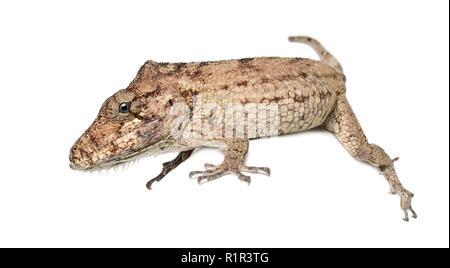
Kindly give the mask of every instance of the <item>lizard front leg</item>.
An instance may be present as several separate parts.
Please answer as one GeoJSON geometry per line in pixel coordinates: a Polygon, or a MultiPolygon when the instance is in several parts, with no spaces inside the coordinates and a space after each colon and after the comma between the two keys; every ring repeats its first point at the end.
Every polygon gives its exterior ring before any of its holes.
{"type": "Polygon", "coordinates": [[[270,176],[270,169],[267,167],[260,167],[248,166],[244,165],[245,160],[248,150],[249,143],[247,139],[231,139],[226,141],[226,145],[227,147],[224,160],[221,164],[217,165],[213,165],[208,163],[205,164],[206,171],[193,171],[189,173],[190,178],[197,179],[199,184],[211,181],[221,177],[228,174],[233,174],[237,176],[240,180],[249,183],[251,182],[250,176],[245,175],[241,172],[257,173],[261,173],[270,176]]]}
{"type": "Polygon", "coordinates": [[[150,191],[152,189],[151,187],[154,182],[157,182],[163,179],[168,173],[174,169],[179,165],[190,157],[194,150],[187,150],[189,151],[184,151],[179,153],[176,158],[168,162],[163,163],[163,168],[160,174],[154,178],[147,182],[147,187],[150,191]]]}

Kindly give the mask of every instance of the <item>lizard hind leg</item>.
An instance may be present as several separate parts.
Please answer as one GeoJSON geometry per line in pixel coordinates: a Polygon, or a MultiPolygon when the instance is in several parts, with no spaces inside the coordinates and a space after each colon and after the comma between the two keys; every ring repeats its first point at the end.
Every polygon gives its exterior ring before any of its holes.
{"type": "Polygon", "coordinates": [[[358,160],[367,162],[380,168],[382,174],[386,179],[390,186],[390,194],[400,194],[400,204],[404,214],[404,220],[409,221],[408,212],[411,212],[413,218],[417,218],[417,215],[411,206],[411,200],[414,194],[404,188],[397,176],[394,166],[394,161],[398,159],[391,159],[383,149],[377,145],[373,144],[369,144],[367,139],[352,109],[344,95],[338,95],[335,108],[329,116],[324,124],[325,128],[336,135],[338,139],[352,156],[358,160]]]}
{"type": "Polygon", "coordinates": [[[215,165],[207,163],[205,165],[205,171],[194,171],[190,172],[189,177],[193,179],[197,179],[198,183],[200,184],[214,180],[226,175],[230,174],[234,174],[242,181],[249,183],[251,182],[250,176],[245,175],[241,172],[256,173],[260,173],[270,175],[270,169],[266,167],[259,167],[249,166],[243,165],[248,151],[248,140],[246,139],[227,140],[227,148],[224,161],[220,165],[215,165]]]}

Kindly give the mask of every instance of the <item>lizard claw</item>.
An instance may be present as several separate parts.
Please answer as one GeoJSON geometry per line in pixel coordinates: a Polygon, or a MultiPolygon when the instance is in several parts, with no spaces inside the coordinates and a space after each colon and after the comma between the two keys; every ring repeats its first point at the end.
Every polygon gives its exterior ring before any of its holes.
{"type": "Polygon", "coordinates": [[[238,175],[238,179],[242,181],[247,183],[249,186],[251,182],[251,177],[249,176],[247,176],[239,172],[237,175],[238,175]]]}
{"type": "Polygon", "coordinates": [[[271,173],[270,168],[266,167],[262,167],[248,166],[242,165],[240,171],[252,173],[257,174],[263,174],[269,176],[270,176],[271,173]]]}
{"type": "Polygon", "coordinates": [[[213,169],[217,167],[218,166],[209,163],[205,163],[204,165],[205,169],[213,169]]]}
{"type": "Polygon", "coordinates": [[[148,190],[152,190],[152,184],[157,181],[159,181],[165,176],[162,176],[161,174],[156,177],[147,182],[146,186],[148,190]]]}
{"type": "Polygon", "coordinates": [[[203,184],[207,182],[209,182],[225,175],[226,174],[219,173],[215,173],[217,174],[205,175],[197,177],[197,180],[198,184],[203,184]]]}
{"type": "Polygon", "coordinates": [[[222,164],[220,165],[215,165],[208,163],[204,165],[206,170],[202,171],[191,171],[188,176],[192,179],[197,179],[197,182],[200,184],[214,180],[228,174],[235,174],[238,178],[240,180],[249,184],[250,184],[251,180],[250,176],[245,175],[240,172],[247,172],[257,174],[257,173],[264,174],[270,176],[270,169],[266,167],[249,167],[241,164],[239,168],[233,168],[222,164]]]}
{"type": "Polygon", "coordinates": [[[216,173],[215,170],[211,169],[207,169],[209,170],[201,171],[192,171],[189,173],[189,177],[192,179],[194,179],[197,175],[201,175],[204,176],[216,173]]]}
{"type": "Polygon", "coordinates": [[[211,181],[227,174],[228,174],[221,166],[217,166],[211,167],[214,165],[210,164],[205,164],[205,168],[207,168],[207,170],[203,171],[191,171],[188,176],[192,179],[197,179],[197,182],[200,184],[211,181]]]}

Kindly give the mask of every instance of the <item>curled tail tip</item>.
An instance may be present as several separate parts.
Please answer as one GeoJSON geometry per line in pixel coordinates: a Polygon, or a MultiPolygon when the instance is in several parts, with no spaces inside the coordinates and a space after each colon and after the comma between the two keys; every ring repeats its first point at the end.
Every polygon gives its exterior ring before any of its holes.
{"type": "Polygon", "coordinates": [[[312,47],[316,52],[321,60],[329,65],[339,72],[343,73],[342,67],[335,57],[330,53],[315,39],[311,37],[305,36],[289,36],[288,39],[290,42],[303,43],[308,45],[312,47]]]}
{"type": "Polygon", "coordinates": [[[312,38],[307,36],[289,36],[288,39],[290,42],[297,42],[306,43],[313,42],[315,39],[312,38]]]}
{"type": "Polygon", "coordinates": [[[294,42],[295,38],[294,36],[289,36],[288,39],[288,41],[293,42],[294,42]]]}

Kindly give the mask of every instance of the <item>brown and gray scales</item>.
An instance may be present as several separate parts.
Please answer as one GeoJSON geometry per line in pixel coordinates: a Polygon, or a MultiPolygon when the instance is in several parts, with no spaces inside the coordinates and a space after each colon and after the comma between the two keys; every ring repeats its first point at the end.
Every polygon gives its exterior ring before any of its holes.
{"type": "MultiPolygon", "coordinates": [[[[244,105],[250,103],[264,103],[269,104],[274,103],[279,104],[280,134],[293,133],[316,127],[322,124],[332,108],[336,98],[336,89],[344,89],[344,75],[338,73],[331,67],[320,62],[307,59],[295,58],[250,58],[245,59],[203,63],[169,64],[158,64],[160,75],[170,77],[181,93],[184,102],[192,104],[195,95],[204,103],[216,103],[224,109],[228,103],[240,103],[244,105]]],[[[272,120],[269,116],[268,121],[272,120]]]]}
{"type": "Polygon", "coordinates": [[[223,124],[223,133],[219,137],[191,136],[181,135],[188,130],[195,115],[205,116],[195,110],[205,104],[214,103],[225,111],[227,104],[276,104],[278,108],[278,117],[272,117],[273,113],[267,112],[267,123],[277,120],[279,134],[294,133],[322,126],[336,136],[353,157],[379,167],[390,185],[391,193],[400,195],[402,208],[405,216],[403,220],[408,220],[408,211],[416,218],[416,214],[410,205],[413,194],[404,188],[397,177],[392,160],[379,146],[369,143],[345,96],[345,78],[340,63],[314,39],[307,37],[290,37],[289,41],[309,44],[319,54],[321,61],[298,58],[251,58],[212,62],[184,63],[157,63],[149,60],[141,68],[136,77],[127,88],[119,91],[105,101],[95,121],[73,146],[70,155],[70,165],[72,169],[91,170],[111,167],[147,155],[153,155],[168,152],[180,152],[174,160],[163,164],[163,171],[146,185],[151,189],[152,182],[159,181],[169,172],[188,158],[196,148],[207,146],[225,150],[225,159],[220,165],[205,164],[205,171],[194,171],[190,173],[190,178],[196,178],[199,183],[211,181],[228,174],[234,174],[242,181],[250,182],[250,178],[242,172],[270,174],[270,168],[249,166],[244,164],[248,149],[249,136],[235,138],[224,135],[226,127],[236,128],[236,124],[243,123],[247,132],[247,121],[234,118],[235,122],[226,121],[224,116],[205,118],[213,121],[213,125],[223,124]],[[190,109],[186,110],[173,108],[175,103],[184,103],[190,109]],[[183,115],[187,119],[181,122],[174,131],[173,126],[183,115]]]}

